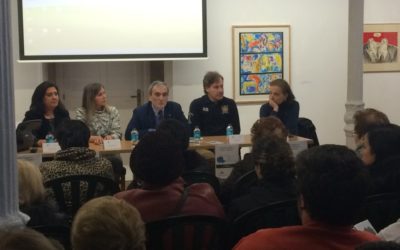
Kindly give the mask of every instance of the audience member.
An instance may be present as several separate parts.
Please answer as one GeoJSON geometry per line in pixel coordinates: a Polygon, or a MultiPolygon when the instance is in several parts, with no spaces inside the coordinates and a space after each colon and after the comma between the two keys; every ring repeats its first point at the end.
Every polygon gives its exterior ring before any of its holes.
{"type": "MultiPolygon", "coordinates": [[[[93,83],[85,86],[82,99],[82,106],[76,110],[76,119],[83,121],[90,129],[90,142],[96,144],[103,144],[103,140],[117,139],[121,139],[120,124],[120,118],[118,110],[114,107],[107,104],[107,96],[103,85],[99,83],[93,83]]],[[[115,177],[115,181],[119,182],[120,177],[126,175],[126,170],[123,166],[122,160],[119,154],[111,154],[106,156],[107,159],[111,161],[115,177]]]]}
{"type": "Polygon", "coordinates": [[[354,137],[356,145],[356,151],[359,155],[363,142],[363,138],[366,133],[376,127],[384,125],[388,125],[390,123],[388,117],[382,112],[372,108],[368,108],[361,110],[357,111],[353,116],[354,124],[354,133],[355,137],[354,137]]]}
{"type": "Polygon", "coordinates": [[[175,119],[187,125],[187,120],[182,110],[181,106],[177,103],[172,101],[168,101],[169,89],[166,83],[159,81],[154,81],[148,88],[149,101],[141,106],[136,108],[133,112],[132,117],[126,129],[125,134],[125,140],[131,140],[131,132],[134,128],[138,130],[140,139],[149,131],[154,131],[160,122],[164,119],[175,119]]]}
{"type": "Polygon", "coordinates": [[[393,124],[381,126],[368,132],[364,137],[363,142],[363,146],[361,150],[361,157],[364,163],[369,169],[372,182],[371,193],[398,192],[398,184],[400,180],[400,127],[393,124]]]}
{"type": "Polygon", "coordinates": [[[377,241],[373,242],[368,242],[362,245],[355,248],[355,250],[400,250],[400,244],[399,244],[395,242],[380,241],[377,241]]]}
{"type": "Polygon", "coordinates": [[[344,146],[332,145],[324,145],[306,150],[299,154],[296,162],[297,174],[299,211],[303,226],[292,226],[273,229],[262,229],[244,238],[233,249],[352,249],[366,242],[380,240],[376,236],[370,233],[353,230],[352,226],[359,212],[367,194],[368,177],[365,168],[355,153],[344,146]]]}
{"type": "Polygon", "coordinates": [[[67,111],[59,98],[59,90],[56,84],[46,81],[38,85],[33,93],[30,108],[25,114],[24,121],[40,119],[42,122],[41,126],[37,131],[32,131],[35,138],[35,145],[40,146],[45,142],[45,137],[50,133],[54,135],[55,131],[58,127],[64,120],[69,119],[69,112],[67,111]]]}
{"type": "Polygon", "coordinates": [[[270,88],[269,99],[266,103],[261,106],[260,111],[260,118],[263,117],[274,116],[279,118],[283,123],[291,135],[292,134],[297,135],[297,127],[299,115],[299,103],[296,101],[289,84],[285,80],[281,79],[277,79],[270,82],[270,88]]]}
{"type": "Polygon", "coordinates": [[[208,215],[220,217],[224,217],[224,213],[221,205],[212,187],[206,183],[198,183],[185,187],[183,179],[181,177],[185,163],[181,146],[171,135],[160,131],[156,131],[147,135],[141,139],[132,152],[130,159],[130,166],[136,179],[142,183],[142,188],[133,189],[122,192],[116,194],[115,197],[126,200],[128,203],[132,204],[139,210],[144,221],[147,222],[177,215],[208,215]]]}
{"type": "MultiPolygon", "coordinates": [[[[252,153],[248,153],[244,155],[243,159],[233,166],[233,170],[226,180],[222,183],[221,188],[221,198],[224,204],[230,203],[231,197],[231,193],[234,185],[240,177],[249,172],[254,170],[255,165],[252,153]]],[[[258,119],[253,125],[251,129],[251,136],[252,144],[254,144],[254,140],[257,138],[274,135],[284,140],[286,140],[288,133],[284,125],[278,118],[271,116],[267,117],[258,119]]]]}
{"type": "Polygon", "coordinates": [[[275,202],[290,199],[295,199],[296,197],[294,182],[295,178],[294,161],[291,149],[288,143],[281,138],[269,135],[269,136],[260,137],[254,140],[252,151],[252,156],[255,163],[255,171],[259,180],[258,185],[252,188],[248,194],[240,197],[233,200],[229,207],[228,214],[230,219],[233,220],[244,213],[255,208],[275,202]]]}
{"type": "MultiPolygon", "coordinates": [[[[70,120],[65,122],[56,130],[56,137],[59,143],[61,150],[56,153],[53,161],[46,161],[41,164],[40,169],[43,175],[44,182],[46,182],[57,178],[74,175],[92,175],[105,177],[113,179],[113,172],[111,164],[106,158],[97,158],[95,151],[88,148],[89,144],[90,133],[89,129],[82,121],[76,120],[70,120]]],[[[66,201],[71,200],[70,191],[70,186],[65,185],[63,188],[67,196],[65,197],[66,201]]],[[[84,198],[86,191],[85,187],[81,190],[82,198],[84,198]]],[[[52,196],[52,192],[49,192],[50,196],[52,196]]]]}
{"type": "Polygon", "coordinates": [[[396,242],[400,244],[400,218],[398,221],[392,224],[381,230],[378,234],[379,237],[383,240],[388,241],[392,241],[396,242]]]}
{"type": "Polygon", "coordinates": [[[26,226],[53,225],[60,225],[66,223],[66,217],[57,211],[58,210],[55,204],[48,201],[46,201],[45,189],[43,185],[43,179],[38,167],[29,162],[22,160],[17,160],[18,171],[19,205],[20,211],[31,217],[26,226]]]}
{"type": "Polygon", "coordinates": [[[145,226],[138,211],[135,207],[128,204],[124,201],[111,197],[106,196],[93,199],[84,204],[78,211],[75,217],[72,225],[71,242],[74,250],[144,250],[145,248],[145,226]]]}
{"type": "Polygon", "coordinates": [[[5,250],[62,250],[57,243],[57,245],[53,243],[42,234],[32,229],[28,228],[18,229],[6,230],[0,231],[0,249],[5,250]]]}
{"type": "Polygon", "coordinates": [[[229,124],[233,127],[234,134],[240,134],[240,125],[239,116],[236,104],[233,100],[224,96],[224,87],[223,89],[224,80],[223,76],[213,70],[205,74],[203,81],[203,87],[205,95],[192,101],[190,105],[189,118],[189,122],[192,132],[197,127],[201,130],[201,134],[205,136],[226,135],[226,129],[229,124]]]}

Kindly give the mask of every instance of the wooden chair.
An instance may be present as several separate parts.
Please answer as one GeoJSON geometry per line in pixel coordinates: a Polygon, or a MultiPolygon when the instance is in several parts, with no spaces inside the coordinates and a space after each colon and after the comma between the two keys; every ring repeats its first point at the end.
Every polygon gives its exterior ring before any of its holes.
{"type": "Polygon", "coordinates": [[[146,223],[146,233],[147,235],[146,250],[184,250],[225,249],[226,221],[217,217],[202,215],[184,215],[182,216],[176,216],[156,221],[146,223]]]}
{"type": "Polygon", "coordinates": [[[198,171],[188,171],[190,172],[185,172],[181,175],[187,185],[190,185],[196,183],[206,183],[210,184],[213,188],[216,194],[219,195],[220,191],[220,183],[217,177],[216,176],[209,173],[198,171]]]}
{"type": "Polygon", "coordinates": [[[301,221],[298,213],[297,204],[297,200],[293,199],[273,203],[254,209],[245,213],[237,218],[233,222],[231,235],[232,237],[231,241],[233,245],[243,237],[263,228],[274,228],[293,225],[300,225],[301,221]]]}
{"type": "Polygon", "coordinates": [[[111,179],[105,177],[90,175],[75,175],[69,176],[62,177],[45,182],[44,186],[52,190],[54,194],[57,204],[61,212],[63,212],[72,217],[76,214],[77,211],[84,203],[93,198],[108,195],[112,195],[119,191],[118,185],[111,179]],[[71,200],[66,200],[65,188],[69,185],[70,194],[66,195],[69,196],[71,200]]]}

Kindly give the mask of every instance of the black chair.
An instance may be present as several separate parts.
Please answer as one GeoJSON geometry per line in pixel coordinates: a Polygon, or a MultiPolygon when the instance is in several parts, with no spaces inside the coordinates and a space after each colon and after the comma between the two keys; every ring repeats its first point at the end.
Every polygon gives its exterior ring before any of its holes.
{"type": "Polygon", "coordinates": [[[368,219],[373,226],[377,232],[389,225],[397,221],[400,217],[400,193],[383,193],[369,196],[364,204],[362,210],[361,215],[358,221],[362,221],[368,219]]]}
{"type": "Polygon", "coordinates": [[[48,238],[52,240],[58,241],[64,248],[65,250],[69,250],[73,248],[71,248],[70,235],[70,227],[63,225],[43,225],[39,226],[36,226],[30,227],[36,231],[40,232],[48,238]]]}
{"type": "Polygon", "coordinates": [[[233,221],[231,237],[232,237],[231,241],[233,245],[238,242],[243,237],[263,228],[274,228],[293,225],[301,225],[301,221],[298,212],[297,204],[297,200],[292,199],[273,203],[254,209],[245,213],[237,218],[233,221]]]}
{"type": "Polygon", "coordinates": [[[61,212],[63,212],[72,217],[76,214],[77,210],[86,202],[93,198],[108,195],[112,195],[119,191],[118,185],[111,179],[105,177],[90,175],[74,175],[70,176],[62,177],[45,182],[44,186],[52,190],[54,194],[57,204],[61,212]],[[64,189],[68,184],[71,192],[67,197],[70,196],[70,200],[66,200],[65,197],[64,189]],[[86,188],[86,192],[82,191],[86,188]]]}
{"type": "Polygon", "coordinates": [[[182,177],[188,186],[195,183],[206,183],[210,184],[213,188],[216,194],[219,195],[220,191],[220,183],[217,177],[216,176],[206,172],[196,171],[183,172],[182,177]]]}
{"type": "Polygon", "coordinates": [[[249,192],[251,188],[252,187],[256,186],[258,182],[258,178],[256,174],[255,170],[251,170],[243,175],[235,182],[233,186],[231,198],[236,198],[249,193],[249,192]]]}
{"type": "Polygon", "coordinates": [[[298,127],[298,131],[297,135],[303,137],[314,140],[313,141],[313,144],[310,146],[319,146],[319,142],[316,131],[316,128],[312,121],[310,119],[302,117],[301,116],[298,120],[298,124],[297,129],[298,127]]]}
{"type": "Polygon", "coordinates": [[[183,216],[177,216],[146,223],[146,232],[147,236],[146,247],[147,250],[195,250],[214,249],[216,250],[225,248],[226,225],[226,221],[217,217],[202,215],[185,215],[183,216]]]}

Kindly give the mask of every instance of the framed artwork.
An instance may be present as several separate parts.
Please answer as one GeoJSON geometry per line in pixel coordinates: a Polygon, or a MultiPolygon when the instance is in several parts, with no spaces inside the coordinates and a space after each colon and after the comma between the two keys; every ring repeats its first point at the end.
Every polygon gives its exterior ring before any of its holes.
{"type": "Polygon", "coordinates": [[[279,25],[269,26],[262,25],[258,26],[232,26],[233,52],[233,70],[234,98],[237,103],[261,103],[267,101],[269,93],[269,83],[275,79],[282,78],[290,82],[290,25],[279,25]]]}
{"type": "Polygon", "coordinates": [[[398,54],[398,49],[400,38],[400,24],[364,24],[363,40],[364,72],[379,72],[396,71],[400,71],[400,62],[398,54]]]}

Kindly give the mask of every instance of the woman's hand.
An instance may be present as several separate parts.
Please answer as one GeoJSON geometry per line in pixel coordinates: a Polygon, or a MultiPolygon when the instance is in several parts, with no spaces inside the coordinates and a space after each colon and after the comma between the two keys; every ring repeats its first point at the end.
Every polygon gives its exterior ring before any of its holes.
{"type": "Polygon", "coordinates": [[[41,139],[37,141],[37,145],[38,147],[42,147],[43,143],[47,142],[46,141],[45,139],[41,139]]]}
{"type": "Polygon", "coordinates": [[[270,98],[268,102],[269,104],[273,109],[274,112],[278,112],[279,108],[279,105],[271,99],[270,98]]]}
{"type": "Polygon", "coordinates": [[[110,135],[106,135],[104,138],[104,140],[111,140],[114,138],[110,135]]]}
{"type": "Polygon", "coordinates": [[[99,145],[103,143],[103,138],[100,136],[91,136],[89,141],[92,143],[97,144],[95,145],[99,145]]]}

